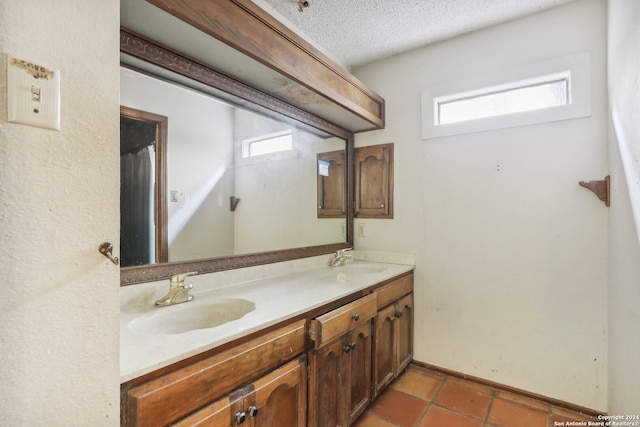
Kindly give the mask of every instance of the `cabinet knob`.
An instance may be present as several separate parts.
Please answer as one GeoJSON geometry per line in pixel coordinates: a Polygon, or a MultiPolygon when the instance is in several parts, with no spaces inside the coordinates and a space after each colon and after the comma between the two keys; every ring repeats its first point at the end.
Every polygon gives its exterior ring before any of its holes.
{"type": "Polygon", "coordinates": [[[352,315],[352,319],[356,321],[358,321],[360,317],[358,313],[356,313],[352,315]]]}
{"type": "Polygon", "coordinates": [[[396,311],[395,313],[395,317],[397,318],[401,318],[403,315],[404,314],[400,311],[396,311]]]}
{"type": "Polygon", "coordinates": [[[246,416],[245,412],[237,412],[235,415],[235,419],[237,424],[241,424],[245,422],[246,416]]]}
{"type": "Polygon", "coordinates": [[[345,353],[349,353],[351,350],[350,344],[345,344],[342,349],[345,353]]]}
{"type": "Polygon", "coordinates": [[[383,208],[386,206],[383,204],[381,204],[380,207],[383,208]]]}
{"type": "Polygon", "coordinates": [[[258,415],[259,409],[257,406],[252,405],[247,408],[247,411],[250,417],[255,417],[258,415]]]}
{"type": "Polygon", "coordinates": [[[356,345],[356,343],[355,342],[351,342],[349,345],[349,346],[351,350],[355,349],[356,345]]]}

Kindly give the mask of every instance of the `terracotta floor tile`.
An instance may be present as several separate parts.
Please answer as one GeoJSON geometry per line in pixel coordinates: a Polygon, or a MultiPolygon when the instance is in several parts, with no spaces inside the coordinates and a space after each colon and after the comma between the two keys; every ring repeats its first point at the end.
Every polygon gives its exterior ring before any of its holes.
{"type": "Polygon", "coordinates": [[[548,412],[550,408],[548,403],[535,399],[503,391],[497,391],[495,395],[496,397],[511,401],[516,403],[520,403],[524,405],[532,407],[543,411],[548,412]]]}
{"type": "Polygon", "coordinates": [[[388,389],[370,406],[370,411],[379,416],[385,419],[398,424],[404,427],[414,427],[424,412],[429,403],[392,389],[388,389]]]}
{"type": "Polygon", "coordinates": [[[442,384],[442,380],[429,376],[415,370],[408,370],[389,386],[393,389],[405,393],[426,401],[432,400],[436,392],[442,384]]]}
{"type": "Polygon", "coordinates": [[[367,411],[363,414],[362,414],[352,426],[355,427],[397,427],[397,424],[392,423],[385,420],[377,416],[369,411],[367,411]]]}
{"type": "Polygon", "coordinates": [[[488,421],[501,427],[547,427],[549,422],[549,416],[547,412],[535,409],[510,401],[494,397],[489,414],[488,421]]]}
{"type": "Polygon", "coordinates": [[[491,400],[491,396],[463,386],[451,383],[447,379],[434,401],[436,405],[456,411],[462,414],[471,416],[484,421],[491,400]]]}
{"type": "Polygon", "coordinates": [[[482,427],[482,422],[478,420],[435,406],[431,406],[422,421],[419,427],[482,427]]]}

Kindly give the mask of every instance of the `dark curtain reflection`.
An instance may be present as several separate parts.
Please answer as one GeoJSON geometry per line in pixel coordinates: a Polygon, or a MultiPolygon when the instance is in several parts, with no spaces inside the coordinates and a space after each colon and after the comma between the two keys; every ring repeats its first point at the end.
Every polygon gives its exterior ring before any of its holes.
{"type": "Polygon", "coordinates": [[[121,214],[121,245],[120,258],[122,267],[149,264],[155,262],[155,249],[153,229],[153,192],[154,188],[153,175],[153,169],[150,150],[154,150],[155,138],[155,125],[125,118],[121,118],[121,202],[120,206],[121,214]]]}

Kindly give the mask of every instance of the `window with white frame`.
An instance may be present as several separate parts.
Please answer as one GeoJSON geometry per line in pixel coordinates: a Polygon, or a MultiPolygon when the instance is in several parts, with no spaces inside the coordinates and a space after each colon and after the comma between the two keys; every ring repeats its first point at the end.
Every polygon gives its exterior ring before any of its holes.
{"type": "Polygon", "coordinates": [[[451,83],[425,89],[422,93],[423,123],[423,139],[512,127],[589,116],[590,112],[590,88],[589,53],[583,53],[570,56],[478,77],[473,77],[465,81],[451,83]]]}

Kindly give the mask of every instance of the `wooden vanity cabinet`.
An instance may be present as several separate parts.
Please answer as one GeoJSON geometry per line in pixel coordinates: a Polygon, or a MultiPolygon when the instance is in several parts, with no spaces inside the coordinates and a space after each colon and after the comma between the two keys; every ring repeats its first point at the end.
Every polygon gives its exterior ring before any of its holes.
{"type": "Polygon", "coordinates": [[[315,348],[309,352],[309,379],[308,422],[309,427],[348,426],[365,410],[371,399],[371,343],[372,319],[377,314],[376,294],[371,294],[330,312],[311,321],[310,336],[315,342],[315,348]]]}
{"type": "Polygon", "coordinates": [[[226,350],[199,357],[192,363],[181,362],[176,369],[167,368],[122,385],[121,426],[191,426],[230,427],[241,426],[280,427],[346,427],[353,423],[375,397],[407,367],[413,357],[413,273],[409,272],[372,289],[370,293],[311,320],[301,319],[256,336],[226,350]]]}
{"type": "MultiPolygon", "coordinates": [[[[300,320],[250,340],[237,346],[162,375],[154,376],[139,385],[136,380],[133,386],[124,385],[121,425],[157,427],[171,425],[181,421],[186,417],[206,407],[211,414],[209,418],[216,421],[225,418],[224,413],[230,413],[223,408],[228,406],[234,414],[241,408],[238,402],[246,399],[253,393],[254,405],[262,405],[262,413],[270,414],[269,406],[275,401],[270,397],[269,388],[256,378],[262,377],[270,379],[269,373],[306,352],[306,320],[300,320]]],[[[274,372],[276,380],[268,384],[274,385],[287,384],[283,389],[295,390],[296,396],[303,396],[303,385],[297,386],[292,385],[290,377],[285,380],[274,372]]],[[[200,425],[236,425],[234,424],[205,424],[200,425]]]]}
{"type": "Polygon", "coordinates": [[[306,357],[302,356],[295,360],[242,388],[234,391],[216,402],[174,424],[175,427],[233,427],[239,425],[250,427],[278,427],[282,426],[301,427],[306,427],[306,357]]]}
{"type": "Polygon", "coordinates": [[[411,273],[392,281],[375,290],[378,295],[378,312],[374,322],[373,353],[373,398],[379,395],[384,388],[404,370],[413,358],[413,274],[411,273]]]}

